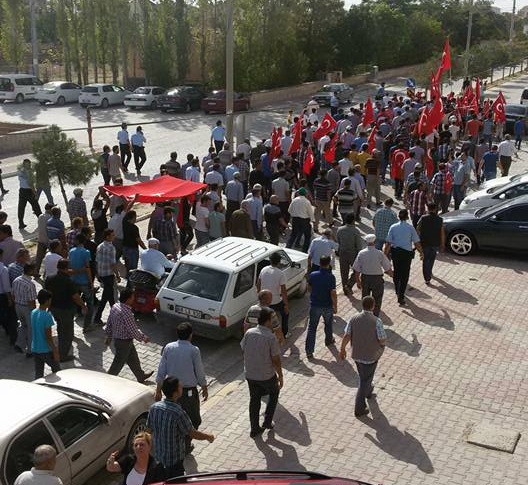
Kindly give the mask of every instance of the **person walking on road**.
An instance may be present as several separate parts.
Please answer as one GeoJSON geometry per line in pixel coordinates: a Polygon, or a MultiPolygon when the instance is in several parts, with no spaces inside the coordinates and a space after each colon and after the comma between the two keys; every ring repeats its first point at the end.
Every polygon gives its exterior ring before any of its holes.
{"type": "Polygon", "coordinates": [[[244,357],[244,368],[250,394],[249,413],[251,429],[250,437],[255,438],[263,433],[265,429],[274,429],[273,418],[278,401],[280,390],[283,386],[283,375],[280,354],[280,346],[272,330],[272,311],[263,307],[258,318],[258,326],[247,331],[241,341],[241,346],[244,357]],[[266,395],[270,396],[264,415],[264,421],[261,427],[260,418],[261,398],[266,395]]]}
{"type": "Polygon", "coordinates": [[[338,250],[338,245],[335,241],[331,229],[325,229],[322,234],[311,242],[308,251],[308,267],[309,271],[318,271],[320,267],[320,260],[322,256],[330,256],[332,264],[334,259],[334,252],[338,250]]]}
{"type": "Polygon", "coordinates": [[[400,221],[390,227],[384,249],[386,256],[390,254],[394,265],[393,278],[395,289],[400,306],[405,305],[405,293],[408,283],[411,264],[414,257],[413,245],[416,250],[420,253],[420,256],[423,260],[423,253],[419,237],[414,227],[408,223],[409,215],[407,209],[401,209],[398,215],[400,221]]]}
{"type": "Polygon", "coordinates": [[[135,376],[138,382],[143,383],[153,374],[153,370],[147,373],[143,371],[134,343],[134,339],[148,344],[149,339],[137,326],[135,318],[131,308],[134,300],[134,295],[132,290],[127,288],[122,290],[119,298],[119,302],[112,306],[105,329],[106,337],[105,343],[108,347],[113,339],[115,351],[114,358],[108,373],[112,375],[118,375],[121,370],[126,363],[135,376]]]}
{"type": "Polygon", "coordinates": [[[429,286],[432,276],[432,272],[438,251],[443,252],[445,248],[445,232],[442,218],[438,214],[438,206],[434,203],[428,203],[428,213],[422,216],[418,222],[417,228],[417,232],[420,238],[423,254],[422,270],[425,283],[429,286]]]}
{"type": "Polygon", "coordinates": [[[336,241],[339,247],[338,252],[342,288],[345,295],[352,293],[352,288],[356,280],[350,278],[350,271],[358,253],[364,247],[363,242],[360,234],[354,223],[354,213],[347,213],[344,221],[345,225],[338,228],[336,235],[336,241]]]}
{"type": "Polygon", "coordinates": [[[115,234],[113,230],[108,228],[103,231],[103,242],[97,246],[96,254],[97,276],[102,285],[103,289],[96,312],[94,316],[94,324],[103,325],[101,318],[104,310],[107,303],[113,306],[115,302],[114,295],[114,289],[115,281],[120,282],[120,277],[116,257],[116,249],[113,243],[115,234]]]}
{"type": "Polygon", "coordinates": [[[117,139],[119,143],[119,150],[121,158],[121,162],[122,168],[124,172],[128,172],[128,166],[130,162],[132,155],[130,145],[130,139],[129,134],[127,130],[127,123],[121,123],[121,130],[117,134],[117,139]]]}
{"type": "Polygon", "coordinates": [[[278,266],[281,261],[280,253],[276,252],[270,255],[270,265],[263,268],[258,277],[256,286],[259,293],[262,289],[266,289],[272,292],[272,300],[270,307],[281,315],[281,326],[284,337],[287,337],[288,333],[289,308],[288,301],[288,297],[286,285],[286,277],[284,273],[278,266]]]}
{"type": "Polygon", "coordinates": [[[214,146],[217,154],[222,150],[225,140],[226,131],[222,124],[221,120],[218,120],[215,127],[211,131],[211,146],[214,146]]]}
{"type": "Polygon", "coordinates": [[[380,312],[384,293],[384,272],[392,276],[391,264],[388,258],[382,251],[375,248],[376,235],[372,234],[365,235],[367,247],[359,252],[353,264],[357,286],[362,290],[362,298],[371,295],[375,301],[374,314],[378,317],[380,312]]]}
{"type": "Polygon", "coordinates": [[[161,385],[161,390],[166,399],[156,402],[150,407],[148,415],[146,426],[152,432],[155,458],[165,467],[167,477],[176,477],[185,475],[184,461],[186,454],[186,437],[197,440],[205,440],[211,443],[215,440],[214,435],[194,429],[190,418],[178,402],[182,396],[183,390],[182,383],[175,377],[166,377],[161,385]]]}
{"type": "Polygon", "coordinates": [[[512,161],[512,158],[515,152],[515,146],[509,134],[506,134],[503,141],[499,143],[498,147],[499,163],[499,167],[501,171],[501,177],[508,176],[512,161]]]}
{"type": "Polygon", "coordinates": [[[396,214],[392,209],[394,202],[393,198],[387,198],[384,202],[384,207],[377,210],[373,217],[372,223],[375,230],[376,241],[375,242],[375,249],[382,250],[385,243],[389,228],[399,220],[396,214]]]}
{"type": "Polygon", "coordinates": [[[308,276],[308,283],[311,290],[310,295],[310,304],[309,319],[305,345],[306,356],[309,359],[313,358],[316,340],[316,333],[320,318],[323,317],[324,322],[325,340],[325,345],[329,346],[335,343],[333,335],[333,322],[334,316],[337,312],[336,278],[332,273],[330,264],[331,260],[330,256],[322,256],[320,259],[320,266],[319,270],[311,272],[308,276]]]}
{"type": "Polygon", "coordinates": [[[307,252],[310,244],[311,236],[311,221],[314,220],[314,212],[313,207],[306,197],[306,189],[302,186],[297,192],[298,195],[293,199],[289,206],[288,211],[291,217],[292,230],[286,246],[288,248],[292,248],[294,244],[300,241],[301,236],[304,236],[302,252],[307,252]]]}
{"type": "MultiPolygon", "coordinates": [[[[178,341],[168,343],[163,349],[156,377],[157,386],[155,396],[155,401],[160,401],[162,396],[162,384],[166,377],[176,377],[182,383],[183,391],[178,403],[188,415],[194,428],[198,430],[202,420],[200,414],[200,398],[197,386],[201,387],[202,395],[205,402],[208,397],[208,388],[202,360],[200,350],[191,343],[193,333],[191,323],[183,322],[177,326],[178,341]]],[[[191,453],[194,448],[191,444],[191,437],[186,435],[186,454],[191,453]]]]}
{"type": "Polygon", "coordinates": [[[147,140],[143,133],[141,125],[136,128],[136,133],[131,136],[132,149],[134,157],[134,161],[137,174],[138,178],[141,174],[141,170],[147,159],[144,146],[147,140]]]}
{"type": "Polygon", "coordinates": [[[386,336],[381,319],[373,314],[373,310],[375,305],[374,298],[370,296],[365,296],[362,301],[362,312],[352,317],[345,328],[345,333],[341,344],[340,357],[343,361],[346,357],[346,347],[350,341],[352,349],[352,358],[355,362],[359,376],[359,385],[356,396],[354,413],[357,418],[366,415],[370,412],[367,406],[366,400],[375,397],[373,384],[372,384],[376,368],[379,360],[384,351],[386,340],[386,336]]]}
{"type": "Polygon", "coordinates": [[[26,357],[31,357],[31,345],[32,341],[31,326],[31,312],[36,306],[37,293],[35,284],[32,280],[32,275],[34,274],[35,266],[32,262],[24,265],[23,275],[16,277],[12,283],[12,292],[15,305],[15,310],[19,322],[17,338],[15,345],[15,349],[19,352],[26,352],[26,357]]]}
{"type": "Polygon", "coordinates": [[[18,212],[19,228],[23,230],[26,226],[24,219],[25,209],[28,202],[31,206],[34,213],[37,217],[42,213],[36,197],[35,180],[35,175],[31,166],[31,161],[28,159],[24,159],[22,163],[17,170],[17,174],[20,186],[19,191],[18,212]]]}

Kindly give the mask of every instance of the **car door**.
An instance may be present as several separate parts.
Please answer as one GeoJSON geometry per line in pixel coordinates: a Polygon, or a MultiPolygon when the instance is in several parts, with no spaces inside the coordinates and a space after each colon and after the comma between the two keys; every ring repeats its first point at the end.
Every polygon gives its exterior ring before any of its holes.
{"type": "Polygon", "coordinates": [[[241,322],[244,318],[248,309],[251,305],[255,304],[257,299],[256,294],[256,265],[252,264],[246,268],[242,269],[236,276],[232,297],[226,304],[229,309],[228,318],[231,323],[241,322]]]}
{"type": "Polygon", "coordinates": [[[188,92],[189,100],[190,104],[193,109],[198,109],[200,106],[202,97],[201,92],[197,89],[193,87],[191,87],[188,92]]]}
{"type": "Polygon", "coordinates": [[[304,271],[294,265],[291,259],[288,255],[284,250],[280,250],[277,252],[281,255],[281,260],[278,266],[284,273],[286,277],[286,286],[289,295],[297,287],[304,276],[304,271]]]}
{"type": "Polygon", "coordinates": [[[81,485],[92,475],[104,466],[105,460],[111,452],[117,450],[122,442],[121,427],[117,426],[112,427],[108,416],[96,409],[78,404],[63,407],[49,414],[47,420],[61,441],[62,446],[71,466],[72,485],[81,485]]]}
{"type": "Polygon", "coordinates": [[[520,251],[528,251],[528,203],[507,208],[497,213],[488,219],[488,222],[494,226],[494,236],[492,240],[493,246],[499,249],[504,249],[520,251]]]}
{"type": "Polygon", "coordinates": [[[67,102],[75,102],[78,100],[80,92],[81,87],[79,85],[72,83],[64,83],[62,86],[62,94],[67,102]]]}
{"type": "Polygon", "coordinates": [[[2,479],[0,482],[12,485],[19,474],[26,470],[30,470],[33,465],[32,460],[34,451],[38,446],[46,444],[54,446],[57,451],[56,463],[54,472],[62,481],[64,485],[69,485],[71,478],[71,471],[69,461],[67,456],[63,451],[59,443],[55,440],[43,419],[36,422],[23,428],[19,433],[14,436],[9,444],[6,448],[6,452],[2,462],[2,479]]]}
{"type": "Polygon", "coordinates": [[[495,199],[499,201],[511,200],[522,195],[528,195],[528,182],[526,183],[520,183],[509,188],[505,188],[504,190],[499,191],[499,193],[493,197],[495,199]]]}

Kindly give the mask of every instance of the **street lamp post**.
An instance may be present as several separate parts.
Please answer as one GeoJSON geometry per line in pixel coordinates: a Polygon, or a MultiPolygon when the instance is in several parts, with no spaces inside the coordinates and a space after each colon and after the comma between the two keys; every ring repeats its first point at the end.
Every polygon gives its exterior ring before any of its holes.
{"type": "Polygon", "coordinates": [[[38,77],[39,73],[38,50],[38,45],[36,23],[36,0],[29,0],[30,18],[31,37],[32,55],[32,74],[38,77]]]}
{"type": "Polygon", "coordinates": [[[514,35],[514,20],[516,9],[516,0],[513,0],[513,6],[512,11],[510,28],[509,41],[510,45],[513,41],[514,35]]]}
{"type": "Polygon", "coordinates": [[[471,40],[471,36],[473,16],[473,0],[469,0],[469,13],[467,33],[466,44],[464,63],[464,77],[467,77],[469,72],[469,60],[470,56],[469,55],[471,40]]]}
{"type": "Polygon", "coordinates": [[[234,87],[233,76],[233,59],[234,41],[233,18],[233,4],[234,0],[227,0],[226,3],[226,65],[226,139],[232,148],[233,144],[233,127],[234,95],[233,91],[234,87]]]}

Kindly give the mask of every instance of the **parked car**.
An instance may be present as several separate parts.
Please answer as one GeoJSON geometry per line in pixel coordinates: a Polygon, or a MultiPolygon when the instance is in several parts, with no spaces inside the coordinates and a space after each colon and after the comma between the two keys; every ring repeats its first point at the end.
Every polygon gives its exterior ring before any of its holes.
{"type": "Polygon", "coordinates": [[[31,468],[31,460],[35,447],[49,443],[57,449],[57,460],[55,471],[65,485],[81,485],[102,468],[111,452],[124,449],[130,450],[134,436],[145,427],[148,410],[153,401],[152,391],[145,385],[104,373],[76,368],[64,370],[33,382],[0,379],[0,394],[12,397],[4,400],[0,420],[0,457],[1,463],[0,484],[12,485],[20,473],[31,468]]]}
{"type": "Polygon", "coordinates": [[[295,250],[283,248],[259,241],[233,237],[226,237],[203,246],[181,258],[172,270],[157,295],[158,309],[157,315],[159,320],[173,323],[179,320],[190,320],[193,324],[193,333],[218,340],[223,340],[241,333],[243,320],[249,307],[257,302],[256,280],[261,269],[269,263],[269,256],[277,251],[281,256],[279,267],[286,275],[288,294],[302,296],[306,291],[307,286],[305,275],[307,268],[307,254],[295,250]]]}
{"type": "Polygon", "coordinates": [[[170,110],[182,110],[187,112],[200,108],[202,99],[205,97],[205,93],[197,87],[193,86],[178,86],[169,89],[159,100],[159,106],[162,112],[166,112],[170,110]]]}
{"type": "Polygon", "coordinates": [[[316,101],[320,106],[330,106],[330,99],[333,93],[337,93],[337,97],[341,104],[347,103],[351,103],[354,95],[354,89],[346,83],[333,83],[324,85],[322,89],[312,96],[312,99],[316,101]]]}
{"type": "Polygon", "coordinates": [[[528,104],[528,88],[524,88],[522,93],[521,95],[520,102],[518,103],[523,104],[528,104]]]}
{"type": "Polygon", "coordinates": [[[97,106],[102,108],[106,108],[110,105],[114,105],[123,104],[125,97],[131,93],[123,87],[111,84],[97,83],[84,86],[79,97],[79,103],[81,107],[85,108],[88,106],[97,106]]]}
{"type": "Polygon", "coordinates": [[[524,172],[519,174],[514,175],[510,175],[503,177],[498,177],[494,179],[488,180],[482,183],[479,187],[479,189],[488,189],[492,188],[496,190],[510,183],[520,179],[523,175],[528,175],[528,172],[524,172]]]}
{"type": "Polygon", "coordinates": [[[303,471],[261,470],[262,471],[243,471],[204,473],[189,475],[173,478],[155,485],[199,483],[201,485],[306,485],[370,485],[365,482],[349,479],[332,477],[318,473],[303,471]]]}
{"type": "Polygon", "coordinates": [[[55,104],[61,106],[67,103],[78,102],[79,96],[81,92],[82,88],[80,85],[66,81],[53,81],[45,84],[38,89],[35,98],[42,106],[48,103],[55,104]]]}
{"type": "Polygon", "coordinates": [[[476,210],[464,210],[449,212],[443,215],[448,248],[456,254],[462,256],[468,255],[478,249],[489,249],[503,251],[528,252],[528,195],[524,195],[487,208],[480,208],[476,210]]]}
{"type": "Polygon", "coordinates": [[[157,86],[143,86],[135,89],[132,93],[125,96],[124,101],[124,105],[133,109],[138,108],[145,108],[156,109],[159,104],[159,98],[166,92],[165,88],[157,86]]]}
{"type": "Polygon", "coordinates": [[[13,101],[20,103],[27,99],[34,99],[36,93],[38,88],[43,85],[43,82],[35,76],[28,74],[0,74],[0,103],[4,103],[6,101],[13,101]]]}
{"type": "Polygon", "coordinates": [[[512,134],[515,122],[520,119],[525,119],[523,120],[528,121],[528,104],[506,104],[505,107],[506,123],[505,128],[505,132],[512,134]]]}
{"type": "MultiPolygon", "coordinates": [[[[226,90],[217,90],[211,92],[208,96],[201,101],[201,107],[206,114],[211,113],[226,113],[226,90]]],[[[242,94],[234,92],[234,111],[248,111],[250,106],[250,101],[248,97],[242,94]]]]}
{"type": "Polygon", "coordinates": [[[465,197],[460,206],[460,210],[471,209],[475,209],[481,207],[488,207],[497,204],[506,200],[510,200],[520,196],[528,194],[528,175],[525,175],[501,187],[495,187],[478,190],[465,197]]]}

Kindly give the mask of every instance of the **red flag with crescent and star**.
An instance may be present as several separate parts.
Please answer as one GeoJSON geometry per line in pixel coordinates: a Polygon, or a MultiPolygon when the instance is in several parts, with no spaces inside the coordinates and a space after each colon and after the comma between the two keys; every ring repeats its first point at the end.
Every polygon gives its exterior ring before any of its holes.
{"type": "Polygon", "coordinates": [[[323,118],[321,122],[319,127],[314,131],[313,136],[314,140],[318,140],[322,137],[334,130],[336,128],[337,124],[333,117],[328,113],[326,113],[323,118]]]}
{"type": "Polygon", "coordinates": [[[499,91],[499,94],[493,104],[492,109],[495,116],[495,120],[503,123],[506,121],[505,110],[506,101],[502,91],[499,91]]]}
{"type": "Polygon", "coordinates": [[[288,156],[300,150],[301,145],[302,133],[302,116],[299,116],[299,118],[292,129],[293,139],[288,151],[288,156]]]}
{"type": "Polygon", "coordinates": [[[449,40],[450,39],[446,38],[443,52],[439,69],[442,73],[451,69],[451,58],[450,51],[449,40]]]}
{"type": "Polygon", "coordinates": [[[327,162],[331,163],[335,161],[335,157],[336,145],[337,134],[333,134],[335,135],[330,139],[330,141],[326,143],[323,154],[324,158],[327,162]]]}
{"type": "Polygon", "coordinates": [[[366,127],[370,126],[375,120],[374,114],[374,110],[371,98],[369,96],[365,105],[365,109],[362,121],[363,126],[366,127]]]}
{"type": "Polygon", "coordinates": [[[307,150],[305,158],[303,164],[303,171],[305,175],[309,176],[315,165],[315,161],[313,153],[311,146],[309,146],[307,150]]]}
{"type": "Polygon", "coordinates": [[[484,118],[487,118],[489,114],[491,108],[491,104],[489,99],[487,99],[484,101],[483,108],[483,114],[484,118]]]}
{"type": "Polygon", "coordinates": [[[270,154],[270,162],[279,156],[281,149],[282,128],[280,126],[277,130],[274,126],[271,136],[271,138],[272,144],[270,154]]]}
{"type": "Polygon", "coordinates": [[[439,81],[440,79],[439,72],[436,73],[436,76],[432,71],[431,73],[431,85],[430,89],[431,95],[431,100],[435,99],[441,96],[440,89],[439,81]]]}
{"type": "Polygon", "coordinates": [[[417,129],[418,135],[427,134],[425,135],[429,134],[427,131],[429,123],[429,118],[430,110],[428,106],[425,106],[422,111],[419,117],[419,119],[417,125],[417,129]]]}
{"type": "Polygon", "coordinates": [[[375,140],[376,133],[378,132],[378,128],[379,127],[375,126],[374,127],[371,131],[368,138],[368,152],[371,153],[375,148],[376,143],[375,140]]]}

